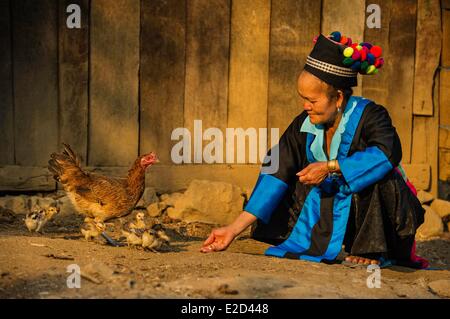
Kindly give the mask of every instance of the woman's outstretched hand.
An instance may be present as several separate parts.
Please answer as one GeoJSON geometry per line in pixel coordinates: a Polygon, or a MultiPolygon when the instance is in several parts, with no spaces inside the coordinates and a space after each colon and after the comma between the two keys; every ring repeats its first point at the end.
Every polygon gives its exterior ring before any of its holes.
{"type": "Polygon", "coordinates": [[[216,251],[226,250],[236,236],[234,232],[230,226],[226,226],[219,228],[213,230],[210,235],[203,244],[200,251],[206,253],[216,251]]]}
{"type": "Polygon", "coordinates": [[[250,213],[243,211],[230,225],[219,228],[213,230],[209,236],[203,244],[200,250],[201,252],[205,253],[224,250],[228,248],[228,247],[234,239],[236,237],[249,226],[256,221],[256,216],[250,213]]]}

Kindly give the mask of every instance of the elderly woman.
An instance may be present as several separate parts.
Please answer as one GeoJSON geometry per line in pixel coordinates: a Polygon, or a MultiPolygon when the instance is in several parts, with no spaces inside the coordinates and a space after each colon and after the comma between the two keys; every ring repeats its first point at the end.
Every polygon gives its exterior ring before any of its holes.
{"type": "Polygon", "coordinates": [[[202,253],[226,249],[235,237],[250,225],[256,223],[251,233],[254,239],[276,245],[267,249],[266,255],[307,260],[317,262],[334,263],[344,244],[347,254],[346,263],[377,264],[388,260],[397,264],[417,268],[426,267],[426,261],[415,255],[415,232],[424,219],[424,210],[399,165],[402,157],[401,143],[387,111],[384,107],[364,98],[352,96],[352,87],[357,86],[357,73],[368,74],[376,73],[383,63],[381,48],[368,43],[352,44],[351,40],[334,31],[330,37],[319,36],[298,79],[298,93],[303,101],[304,111],[294,119],[282,136],[277,146],[279,153],[279,168],[276,173],[270,174],[261,173],[249,201],[241,215],[230,225],[213,230],[201,249],[202,253]]]}

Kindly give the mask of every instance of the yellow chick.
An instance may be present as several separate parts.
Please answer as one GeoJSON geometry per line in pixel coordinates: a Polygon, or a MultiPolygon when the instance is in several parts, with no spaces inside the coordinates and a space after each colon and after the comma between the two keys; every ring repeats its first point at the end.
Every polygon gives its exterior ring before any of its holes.
{"type": "Polygon", "coordinates": [[[126,242],[127,240],[128,247],[134,247],[141,246],[142,244],[142,234],[144,230],[143,228],[136,228],[132,226],[132,223],[127,223],[123,226],[122,230],[122,234],[126,237],[126,242]]]}
{"type": "Polygon", "coordinates": [[[98,237],[105,231],[106,227],[105,223],[99,222],[95,222],[89,221],[84,223],[81,227],[81,232],[84,236],[87,241],[98,237]]]}
{"type": "Polygon", "coordinates": [[[141,212],[140,212],[136,214],[135,219],[136,220],[135,223],[131,222],[129,227],[131,228],[138,229],[145,229],[146,227],[145,220],[144,222],[145,214],[141,212]]]}
{"type": "Polygon", "coordinates": [[[44,209],[36,205],[31,212],[27,214],[24,220],[25,224],[27,228],[30,232],[34,231],[36,232],[40,232],[47,222],[52,219],[55,214],[59,213],[59,208],[51,206],[44,209]]]}
{"type": "Polygon", "coordinates": [[[146,230],[142,235],[142,246],[144,249],[148,249],[154,252],[157,252],[158,248],[159,250],[163,244],[163,240],[162,239],[158,237],[157,232],[152,229],[148,230],[146,230]]]}

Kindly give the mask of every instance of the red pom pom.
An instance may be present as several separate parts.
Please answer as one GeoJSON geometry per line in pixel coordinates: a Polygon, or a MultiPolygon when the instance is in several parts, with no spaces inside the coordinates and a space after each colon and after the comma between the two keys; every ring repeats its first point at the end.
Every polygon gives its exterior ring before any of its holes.
{"type": "Polygon", "coordinates": [[[347,41],[346,45],[349,46],[352,44],[352,40],[349,36],[347,39],[347,41]]]}
{"type": "Polygon", "coordinates": [[[382,55],[382,51],[381,47],[377,46],[372,46],[371,50],[370,48],[370,53],[371,53],[377,58],[378,58],[382,55]]]}
{"type": "Polygon", "coordinates": [[[368,51],[366,47],[362,47],[364,48],[360,51],[361,55],[361,61],[365,61],[367,58],[367,53],[368,51]]]}
{"type": "Polygon", "coordinates": [[[347,37],[342,35],[340,41],[339,40],[340,43],[345,45],[347,42],[347,37]]]}
{"type": "Polygon", "coordinates": [[[361,58],[361,54],[360,51],[356,50],[355,49],[351,57],[353,60],[358,60],[361,58]]]}

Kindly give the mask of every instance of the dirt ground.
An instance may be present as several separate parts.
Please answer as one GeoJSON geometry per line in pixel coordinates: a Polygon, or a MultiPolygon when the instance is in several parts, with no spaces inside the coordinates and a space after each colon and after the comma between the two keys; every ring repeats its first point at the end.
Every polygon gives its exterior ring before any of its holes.
{"type": "Polygon", "coordinates": [[[418,243],[418,253],[429,259],[432,266],[439,270],[416,270],[399,267],[393,267],[381,270],[381,288],[368,288],[366,279],[373,274],[362,268],[352,268],[338,264],[330,265],[269,257],[262,255],[268,245],[254,241],[244,236],[236,240],[227,251],[205,255],[198,251],[211,226],[199,225],[164,224],[172,240],[171,245],[156,253],[125,247],[108,247],[102,239],[87,243],[78,230],[79,220],[70,225],[47,224],[44,234],[29,233],[19,218],[12,222],[0,223],[0,298],[7,298],[450,298],[450,292],[450,235],[418,243]],[[67,268],[74,263],[81,268],[80,288],[68,288],[67,279],[71,274],[67,268]]]}

